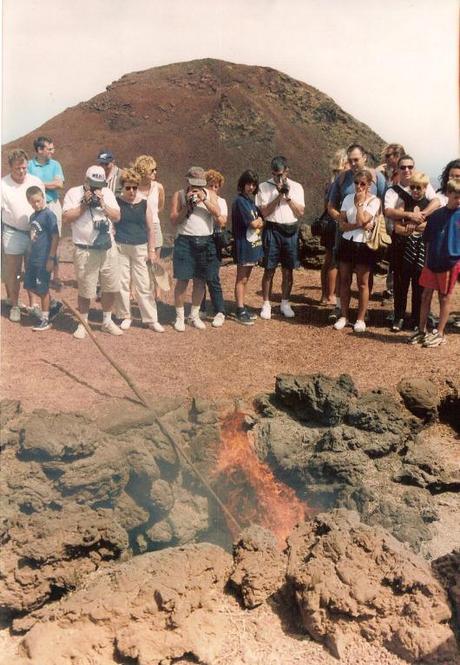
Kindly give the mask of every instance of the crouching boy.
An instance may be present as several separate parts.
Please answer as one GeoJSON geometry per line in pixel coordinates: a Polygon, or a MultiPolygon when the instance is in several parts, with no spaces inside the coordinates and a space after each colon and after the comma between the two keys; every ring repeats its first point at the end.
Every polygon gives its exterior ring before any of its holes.
{"type": "MultiPolygon", "coordinates": [[[[31,186],[26,191],[27,198],[34,211],[30,218],[31,251],[28,257],[24,280],[24,287],[41,298],[41,317],[37,325],[33,327],[33,331],[42,331],[50,329],[50,302],[49,285],[51,273],[54,269],[57,249],[59,240],[59,234],[56,215],[46,207],[45,200],[42,190],[37,186],[31,186]]],[[[54,303],[51,318],[59,311],[62,303],[54,303]]]]}

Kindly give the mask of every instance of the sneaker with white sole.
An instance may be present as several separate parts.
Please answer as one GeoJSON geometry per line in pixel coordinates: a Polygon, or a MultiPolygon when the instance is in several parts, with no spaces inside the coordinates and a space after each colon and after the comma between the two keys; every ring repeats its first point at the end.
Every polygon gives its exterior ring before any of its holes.
{"type": "Polygon", "coordinates": [[[280,307],[280,311],[283,316],[287,318],[293,318],[295,317],[295,313],[289,303],[285,304],[281,304],[280,307]]]}
{"type": "Polygon", "coordinates": [[[444,335],[441,335],[438,331],[434,334],[428,335],[422,345],[425,348],[434,348],[446,344],[447,340],[444,335]]]}
{"type": "Polygon", "coordinates": [[[225,314],[222,312],[218,312],[214,317],[212,323],[212,327],[217,328],[222,327],[225,321],[225,314]]]}
{"type": "Polygon", "coordinates": [[[263,304],[262,308],[260,312],[260,318],[267,320],[271,320],[271,306],[268,302],[268,304],[263,304]]]}
{"type": "Polygon", "coordinates": [[[185,326],[185,320],[181,318],[176,318],[176,319],[173,325],[174,329],[178,332],[185,332],[186,327],[185,326]]]}
{"type": "Polygon", "coordinates": [[[21,318],[21,311],[19,307],[20,306],[15,305],[11,307],[11,308],[9,316],[9,320],[13,322],[20,322],[21,318]]]}
{"type": "Polygon", "coordinates": [[[76,329],[73,334],[74,339],[83,339],[87,336],[87,332],[83,324],[78,324],[77,328],[76,329]]]}
{"type": "Polygon", "coordinates": [[[166,331],[165,330],[163,326],[158,322],[153,322],[148,324],[149,329],[150,329],[158,333],[162,333],[166,331]]]}
{"type": "Polygon", "coordinates": [[[123,331],[129,330],[132,324],[132,319],[123,319],[120,324],[120,325],[121,330],[125,330],[123,331]]]}
{"type": "Polygon", "coordinates": [[[202,330],[206,329],[206,326],[202,319],[198,316],[199,317],[190,317],[189,322],[190,320],[190,325],[200,330],[202,330]]]}
{"type": "Polygon", "coordinates": [[[354,325],[353,328],[354,332],[356,333],[360,333],[365,332],[366,328],[366,324],[364,320],[357,320],[354,325]]]}
{"type": "Polygon", "coordinates": [[[426,332],[423,332],[419,330],[415,331],[413,335],[412,334],[406,342],[410,345],[416,345],[418,344],[423,345],[428,335],[426,332]]]}
{"type": "Polygon", "coordinates": [[[119,336],[123,334],[123,332],[111,319],[108,323],[103,323],[101,327],[101,331],[115,336],[119,336]]]}
{"type": "Polygon", "coordinates": [[[51,327],[51,323],[48,318],[42,318],[37,324],[32,327],[33,332],[34,331],[45,331],[50,329],[51,327]]]}
{"type": "Polygon", "coordinates": [[[347,326],[348,322],[346,318],[342,316],[334,323],[333,328],[336,330],[340,330],[344,329],[347,326]]]}

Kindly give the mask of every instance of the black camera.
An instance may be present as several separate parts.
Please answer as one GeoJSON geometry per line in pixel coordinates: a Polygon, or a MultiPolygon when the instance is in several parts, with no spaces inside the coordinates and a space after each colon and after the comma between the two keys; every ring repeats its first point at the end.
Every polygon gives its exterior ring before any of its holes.
{"type": "Polygon", "coordinates": [[[279,192],[282,194],[289,194],[289,190],[290,190],[289,184],[285,181],[284,181],[279,189],[279,192]]]}
{"type": "Polygon", "coordinates": [[[109,221],[105,220],[101,220],[97,221],[94,221],[94,228],[95,228],[101,233],[108,233],[110,228],[110,224],[109,221]]]}
{"type": "Polygon", "coordinates": [[[88,203],[89,207],[101,207],[101,203],[100,199],[96,194],[97,190],[93,189],[91,189],[91,197],[88,203]]]}

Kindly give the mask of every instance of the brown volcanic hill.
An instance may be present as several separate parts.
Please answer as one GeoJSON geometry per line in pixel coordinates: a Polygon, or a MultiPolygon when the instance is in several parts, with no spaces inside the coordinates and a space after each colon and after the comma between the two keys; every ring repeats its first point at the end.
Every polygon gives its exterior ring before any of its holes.
{"type": "Polygon", "coordinates": [[[383,140],[368,127],[344,111],[329,97],[312,87],[271,68],[236,64],[212,59],[204,59],[164,66],[127,74],[108,86],[106,91],[59,114],[32,132],[4,147],[20,146],[32,153],[32,140],[39,134],[51,135],[57,147],[56,157],[63,163],[67,187],[81,183],[85,169],[93,162],[99,149],[111,148],[121,166],[126,165],[139,154],[153,154],[159,164],[159,179],[165,186],[167,197],[182,185],[184,175],[191,164],[220,169],[227,178],[223,193],[230,201],[236,189],[236,182],[243,169],[254,168],[263,180],[268,177],[270,158],[277,153],[288,156],[292,178],[304,184],[306,196],[306,218],[321,210],[324,181],[328,171],[328,161],[335,150],[355,141],[364,144],[375,161],[384,144],[383,140]]]}

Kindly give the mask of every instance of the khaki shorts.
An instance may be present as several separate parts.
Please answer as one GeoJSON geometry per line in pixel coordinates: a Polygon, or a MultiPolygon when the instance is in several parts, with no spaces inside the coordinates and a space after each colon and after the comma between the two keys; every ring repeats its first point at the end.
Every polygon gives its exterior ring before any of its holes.
{"type": "Polygon", "coordinates": [[[110,250],[83,249],[78,247],[74,247],[74,263],[75,273],[78,285],[78,293],[82,298],[91,299],[95,298],[97,285],[99,281],[102,293],[115,293],[119,292],[120,286],[118,260],[118,250],[114,243],[110,250]]]}

